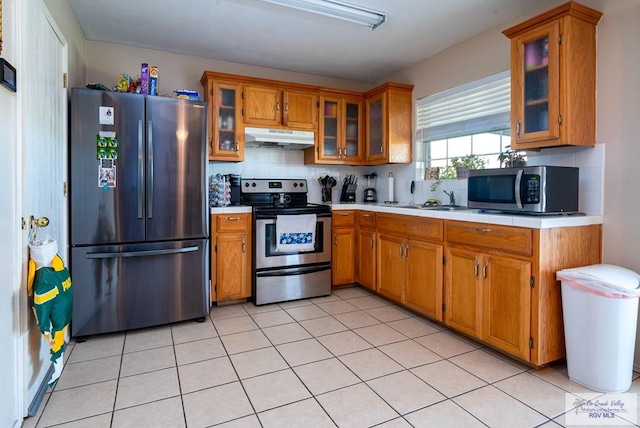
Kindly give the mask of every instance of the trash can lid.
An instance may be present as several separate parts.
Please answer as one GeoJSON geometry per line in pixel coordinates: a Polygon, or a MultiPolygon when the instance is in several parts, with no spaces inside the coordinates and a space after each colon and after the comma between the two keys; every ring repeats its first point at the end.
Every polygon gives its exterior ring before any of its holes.
{"type": "Polygon", "coordinates": [[[574,280],[587,287],[597,289],[604,289],[616,293],[620,293],[625,295],[634,296],[640,295],[640,275],[633,271],[619,266],[607,264],[595,264],[581,267],[562,270],[556,273],[557,280],[574,280]]]}

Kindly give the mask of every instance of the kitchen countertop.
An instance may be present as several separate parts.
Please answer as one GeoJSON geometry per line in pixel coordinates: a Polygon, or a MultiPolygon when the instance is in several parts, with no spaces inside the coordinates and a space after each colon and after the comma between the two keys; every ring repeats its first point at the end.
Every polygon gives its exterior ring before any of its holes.
{"type": "Polygon", "coordinates": [[[252,206],[234,205],[230,205],[223,207],[210,207],[210,215],[219,214],[231,214],[248,213],[252,213],[252,206]]]}
{"type": "Polygon", "coordinates": [[[464,209],[453,211],[441,211],[425,209],[407,208],[403,208],[399,206],[367,203],[345,204],[334,204],[332,206],[332,210],[345,210],[354,209],[385,213],[391,213],[443,219],[475,222],[502,225],[542,229],[545,228],[580,226],[596,224],[602,224],[603,220],[602,216],[596,215],[562,215],[546,216],[524,215],[516,215],[493,213],[482,213],[475,209],[464,209]]]}
{"type": "MultiPolygon", "coordinates": [[[[544,216],[516,215],[492,213],[482,213],[474,209],[465,209],[453,211],[441,211],[424,209],[406,208],[399,206],[368,203],[335,203],[331,205],[331,210],[363,210],[375,212],[399,214],[444,219],[512,226],[542,229],[547,228],[581,226],[603,223],[603,217],[599,215],[564,215],[544,216]]],[[[226,214],[251,213],[251,206],[227,206],[225,207],[210,207],[210,214],[226,214]]]]}

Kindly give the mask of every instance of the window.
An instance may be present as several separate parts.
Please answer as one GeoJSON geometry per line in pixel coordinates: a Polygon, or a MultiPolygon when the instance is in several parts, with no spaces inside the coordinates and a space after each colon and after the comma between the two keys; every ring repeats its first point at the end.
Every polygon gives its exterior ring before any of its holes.
{"type": "MultiPolygon", "coordinates": [[[[498,155],[510,145],[510,72],[507,71],[436,94],[418,100],[416,108],[417,116],[417,179],[423,179],[425,167],[438,167],[445,168],[452,165],[452,159],[472,154],[483,159],[487,168],[499,167],[498,155]]],[[[454,168],[446,168],[443,174],[445,178],[455,178],[454,168]]]]}

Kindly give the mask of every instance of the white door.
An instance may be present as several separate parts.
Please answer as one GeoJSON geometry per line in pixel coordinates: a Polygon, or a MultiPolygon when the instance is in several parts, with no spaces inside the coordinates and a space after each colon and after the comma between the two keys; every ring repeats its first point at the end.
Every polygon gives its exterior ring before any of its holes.
{"type": "MultiPolygon", "coordinates": [[[[67,161],[67,91],[63,85],[63,75],[67,69],[66,43],[46,8],[41,0],[21,2],[23,19],[21,29],[22,74],[19,83],[22,160],[22,216],[27,220],[31,214],[37,218],[43,216],[49,218],[49,226],[42,230],[58,241],[58,253],[67,261],[67,204],[66,199],[67,161]]],[[[36,396],[44,391],[45,377],[51,366],[48,343],[42,338],[26,296],[26,292],[22,292],[22,343],[25,348],[24,353],[23,387],[25,392],[24,405],[26,412],[36,396]]],[[[26,268],[28,260],[28,232],[24,231],[22,245],[23,251],[22,264],[24,273],[22,291],[26,290],[26,268]]]]}

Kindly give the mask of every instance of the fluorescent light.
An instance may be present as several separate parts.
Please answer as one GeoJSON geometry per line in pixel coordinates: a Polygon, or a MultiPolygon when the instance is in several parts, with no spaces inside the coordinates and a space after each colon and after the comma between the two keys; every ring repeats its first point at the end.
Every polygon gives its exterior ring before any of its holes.
{"type": "Polygon", "coordinates": [[[331,0],[262,0],[262,1],[322,15],[370,27],[374,29],[386,21],[386,14],[384,13],[364,8],[339,1],[331,0]]]}

